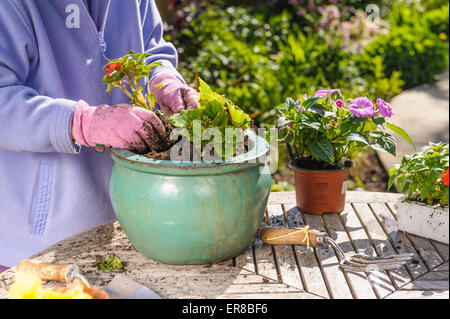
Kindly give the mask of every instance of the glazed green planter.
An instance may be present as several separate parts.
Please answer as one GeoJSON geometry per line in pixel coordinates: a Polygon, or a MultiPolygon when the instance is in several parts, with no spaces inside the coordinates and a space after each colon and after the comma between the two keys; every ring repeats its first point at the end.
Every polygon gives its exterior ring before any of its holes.
{"type": "Polygon", "coordinates": [[[150,159],[125,150],[112,149],[111,153],[115,162],[111,173],[110,194],[114,210],[121,226],[135,248],[148,258],[170,264],[202,264],[216,262],[234,257],[243,251],[248,245],[260,226],[266,208],[271,186],[271,178],[267,164],[256,160],[264,158],[269,149],[268,142],[254,134],[250,134],[249,139],[252,146],[249,152],[218,164],[210,163],[176,162],[150,159]]]}

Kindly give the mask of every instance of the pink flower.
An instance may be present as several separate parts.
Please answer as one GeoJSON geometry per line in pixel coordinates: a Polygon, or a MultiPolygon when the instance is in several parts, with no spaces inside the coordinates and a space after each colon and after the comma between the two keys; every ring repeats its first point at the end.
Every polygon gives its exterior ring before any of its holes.
{"type": "Polygon", "coordinates": [[[314,97],[329,95],[331,96],[333,94],[337,92],[338,92],[340,96],[341,94],[341,93],[340,89],[330,89],[326,90],[320,90],[315,93],[314,97]]]}
{"type": "Polygon", "coordinates": [[[383,117],[387,117],[390,118],[394,114],[392,108],[390,104],[381,99],[377,99],[377,106],[380,112],[380,113],[383,117]]]}
{"type": "Polygon", "coordinates": [[[331,125],[330,124],[326,124],[325,127],[328,131],[331,127],[331,125]]]}
{"type": "Polygon", "coordinates": [[[348,107],[351,113],[356,117],[374,117],[376,112],[375,113],[375,108],[373,103],[366,97],[359,97],[352,101],[352,102],[348,107]]]}
{"type": "Polygon", "coordinates": [[[339,107],[343,107],[345,106],[345,102],[343,100],[339,99],[335,102],[337,104],[335,105],[339,107]]]}

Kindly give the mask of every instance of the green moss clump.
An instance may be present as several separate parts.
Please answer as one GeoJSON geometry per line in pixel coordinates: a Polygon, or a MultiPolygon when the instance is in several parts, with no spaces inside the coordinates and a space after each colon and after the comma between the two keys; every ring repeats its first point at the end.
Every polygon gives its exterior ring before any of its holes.
{"type": "Polygon", "coordinates": [[[107,271],[115,270],[119,270],[123,269],[123,265],[121,260],[118,256],[112,255],[103,258],[99,258],[94,264],[94,265],[98,270],[107,271]]]}

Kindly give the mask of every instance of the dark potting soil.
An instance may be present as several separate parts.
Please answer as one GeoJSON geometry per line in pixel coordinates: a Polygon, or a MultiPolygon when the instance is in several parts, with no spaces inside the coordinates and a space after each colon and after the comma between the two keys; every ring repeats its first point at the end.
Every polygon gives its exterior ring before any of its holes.
{"type": "MultiPolygon", "coordinates": [[[[157,112],[156,114],[161,120],[165,127],[166,131],[165,136],[160,136],[152,138],[158,142],[155,143],[154,141],[146,141],[148,145],[153,149],[144,153],[137,153],[140,155],[148,158],[160,160],[170,160],[170,155],[172,147],[179,141],[171,141],[170,138],[171,133],[174,129],[172,125],[166,120],[157,112]]],[[[247,135],[244,138],[244,153],[247,153],[249,149],[249,141],[247,135]]],[[[190,146],[190,159],[193,160],[194,156],[194,145],[191,141],[190,146]]],[[[212,147],[210,155],[214,156],[215,151],[212,147]]],[[[181,156],[181,149],[179,154],[181,156]]],[[[150,134],[150,139],[152,136],[150,134]]]]}
{"type": "MultiPolygon", "coordinates": [[[[160,160],[170,160],[171,147],[169,149],[161,152],[155,151],[151,151],[143,154],[139,154],[145,157],[160,160]]],[[[249,145],[248,138],[246,135],[244,138],[244,153],[247,153],[249,149],[249,145]]],[[[191,141],[190,146],[190,158],[192,161],[194,157],[193,152],[194,154],[194,145],[191,141]]],[[[212,158],[213,157],[215,151],[213,147],[210,154],[212,158]]],[[[180,156],[181,154],[181,149],[179,154],[180,156]]]]}
{"type": "MultiPolygon", "coordinates": [[[[304,157],[299,157],[294,160],[294,165],[299,168],[314,170],[334,170],[339,168],[337,167],[325,162],[316,160],[312,157],[311,156],[308,156],[304,157]]],[[[349,160],[344,160],[343,163],[344,167],[349,168],[352,166],[352,162],[349,160]]]]}

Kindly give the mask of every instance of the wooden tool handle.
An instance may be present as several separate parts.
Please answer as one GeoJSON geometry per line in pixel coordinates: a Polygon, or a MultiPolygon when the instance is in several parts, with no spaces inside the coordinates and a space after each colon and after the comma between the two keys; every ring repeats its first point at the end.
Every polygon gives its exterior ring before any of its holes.
{"type": "Polygon", "coordinates": [[[46,281],[57,281],[66,283],[72,281],[77,274],[79,274],[79,269],[77,265],[70,264],[60,265],[53,264],[42,262],[37,261],[29,259],[25,259],[19,263],[17,267],[17,271],[22,271],[31,273],[37,275],[41,280],[46,281]]]}
{"type": "Polygon", "coordinates": [[[316,230],[295,229],[285,228],[266,228],[261,231],[260,236],[263,242],[270,245],[307,245],[308,242],[306,236],[309,236],[309,247],[316,247],[322,244],[322,241],[320,240],[325,234],[316,230]]]}

